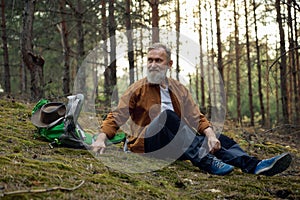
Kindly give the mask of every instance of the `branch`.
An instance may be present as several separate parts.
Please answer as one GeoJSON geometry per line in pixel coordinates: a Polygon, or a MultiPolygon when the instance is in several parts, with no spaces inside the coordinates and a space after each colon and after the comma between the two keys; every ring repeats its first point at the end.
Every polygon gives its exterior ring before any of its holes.
{"type": "Polygon", "coordinates": [[[264,131],[263,133],[267,133],[275,131],[279,129],[286,128],[284,129],[291,128],[300,128],[300,126],[299,125],[287,124],[282,124],[284,125],[277,126],[275,127],[264,131]]]}
{"type": "Polygon", "coordinates": [[[300,49],[300,45],[298,46],[288,50],[277,58],[270,66],[268,69],[269,72],[273,66],[285,55],[289,52],[295,50],[300,49]]]}
{"type": "Polygon", "coordinates": [[[23,190],[19,190],[8,192],[6,192],[0,193],[0,197],[3,197],[9,195],[21,194],[30,193],[38,193],[54,191],[60,190],[61,191],[73,191],[79,188],[83,185],[85,181],[83,180],[80,184],[76,186],[71,188],[61,187],[59,186],[50,188],[40,189],[33,189],[23,190]]]}
{"type": "Polygon", "coordinates": [[[297,10],[300,11],[300,5],[298,4],[297,4],[296,0],[292,0],[295,6],[296,8],[297,6],[297,10]]]}

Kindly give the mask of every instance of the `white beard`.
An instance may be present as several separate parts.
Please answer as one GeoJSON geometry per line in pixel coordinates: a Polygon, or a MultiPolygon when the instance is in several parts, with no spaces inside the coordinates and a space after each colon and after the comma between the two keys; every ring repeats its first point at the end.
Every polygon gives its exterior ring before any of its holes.
{"type": "Polygon", "coordinates": [[[160,84],[164,81],[166,77],[167,69],[166,70],[156,71],[150,71],[148,68],[147,70],[147,79],[149,83],[156,84],[160,84]]]}

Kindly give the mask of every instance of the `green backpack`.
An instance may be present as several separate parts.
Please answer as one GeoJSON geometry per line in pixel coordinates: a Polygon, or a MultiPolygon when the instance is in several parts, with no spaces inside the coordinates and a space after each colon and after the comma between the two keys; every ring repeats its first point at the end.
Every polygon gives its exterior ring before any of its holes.
{"type": "MultiPolygon", "coordinates": [[[[37,135],[40,136],[50,142],[49,145],[52,149],[55,146],[61,146],[73,148],[85,149],[89,149],[91,144],[95,141],[97,135],[93,135],[84,131],[81,127],[77,120],[79,116],[82,106],[84,97],[81,93],[76,95],[68,96],[68,101],[67,105],[60,103],[51,102],[46,99],[42,99],[36,104],[32,110],[32,115],[31,120],[33,124],[37,127],[37,135]],[[60,112],[61,116],[57,116],[54,114],[59,114],[60,112]],[[51,114],[51,116],[49,115],[48,110],[51,114]],[[51,118],[52,117],[49,121],[47,117],[51,118]],[[42,122],[40,122],[42,117],[43,118],[42,122]]],[[[125,140],[126,136],[124,132],[119,132],[115,137],[108,141],[108,144],[115,144],[121,142],[125,140]]]]}

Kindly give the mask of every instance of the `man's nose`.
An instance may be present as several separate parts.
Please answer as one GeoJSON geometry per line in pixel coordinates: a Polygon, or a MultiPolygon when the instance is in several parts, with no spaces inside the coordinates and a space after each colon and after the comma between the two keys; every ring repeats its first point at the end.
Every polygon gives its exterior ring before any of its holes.
{"type": "Polygon", "coordinates": [[[150,63],[149,66],[149,67],[154,68],[158,67],[157,63],[154,61],[150,63]]]}

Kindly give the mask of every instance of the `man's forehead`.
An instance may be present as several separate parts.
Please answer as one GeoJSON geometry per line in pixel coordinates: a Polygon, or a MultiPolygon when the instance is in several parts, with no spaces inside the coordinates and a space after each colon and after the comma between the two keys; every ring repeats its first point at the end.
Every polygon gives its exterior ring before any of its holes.
{"type": "Polygon", "coordinates": [[[153,49],[148,52],[148,56],[166,56],[166,53],[164,49],[162,48],[155,48],[157,49],[153,49]]]}

